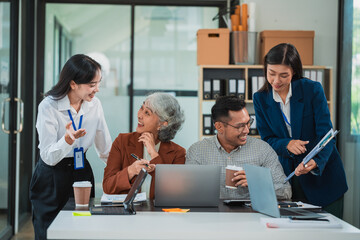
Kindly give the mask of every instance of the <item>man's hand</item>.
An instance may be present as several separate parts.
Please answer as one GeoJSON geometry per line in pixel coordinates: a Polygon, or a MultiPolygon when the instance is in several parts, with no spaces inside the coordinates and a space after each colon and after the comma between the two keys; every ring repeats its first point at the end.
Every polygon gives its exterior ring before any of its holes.
{"type": "Polygon", "coordinates": [[[234,182],[236,182],[235,186],[237,187],[239,186],[243,187],[247,187],[248,186],[246,177],[245,172],[244,170],[241,170],[236,172],[235,171],[234,176],[236,177],[232,178],[233,183],[234,182]]]}

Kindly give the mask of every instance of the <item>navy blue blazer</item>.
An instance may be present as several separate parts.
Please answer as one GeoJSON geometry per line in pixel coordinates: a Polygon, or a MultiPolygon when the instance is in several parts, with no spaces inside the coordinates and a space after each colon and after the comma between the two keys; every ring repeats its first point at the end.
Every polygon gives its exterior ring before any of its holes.
{"type": "MultiPolygon", "coordinates": [[[[269,92],[259,92],[255,93],[253,99],[255,111],[257,128],[263,140],[269,143],[277,153],[286,175],[290,174],[321,139],[332,127],[327,101],[322,87],[320,83],[305,78],[297,80],[291,82],[292,94],[290,100],[290,120],[292,133],[292,137],[290,137],[281,112],[280,104],[274,101],[271,85],[269,92]],[[286,147],[291,139],[310,141],[306,146],[307,152],[300,155],[290,155],[286,147]]],[[[310,173],[299,176],[299,181],[304,192],[309,202],[316,205],[326,206],[341,197],[348,189],[343,165],[338,151],[335,145],[335,138],[325,146],[326,147],[313,158],[319,167],[313,170],[317,175],[310,173]]]]}

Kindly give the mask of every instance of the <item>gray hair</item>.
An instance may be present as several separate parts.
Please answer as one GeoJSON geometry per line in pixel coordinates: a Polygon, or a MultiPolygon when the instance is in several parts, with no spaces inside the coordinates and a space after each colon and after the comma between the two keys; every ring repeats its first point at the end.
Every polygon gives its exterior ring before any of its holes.
{"type": "Polygon", "coordinates": [[[166,121],[169,124],[166,126],[161,126],[158,135],[159,140],[163,142],[167,142],[173,139],[178,131],[181,127],[185,119],[183,111],[175,97],[167,93],[159,92],[155,92],[147,97],[145,101],[156,115],[157,115],[162,122],[166,121]]]}

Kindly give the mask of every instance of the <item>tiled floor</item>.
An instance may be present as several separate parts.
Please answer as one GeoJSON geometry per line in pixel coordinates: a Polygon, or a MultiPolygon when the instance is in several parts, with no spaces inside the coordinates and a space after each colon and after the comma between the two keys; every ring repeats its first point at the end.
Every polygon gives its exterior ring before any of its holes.
{"type": "Polygon", "coordinates": [[[29,218],[24,225],[25,226],[22,226],[17,234],[10,239],[12,240],[33,240],[34,238],[34,232],[32,223],[31,218],[30,216],[29,218]]]}

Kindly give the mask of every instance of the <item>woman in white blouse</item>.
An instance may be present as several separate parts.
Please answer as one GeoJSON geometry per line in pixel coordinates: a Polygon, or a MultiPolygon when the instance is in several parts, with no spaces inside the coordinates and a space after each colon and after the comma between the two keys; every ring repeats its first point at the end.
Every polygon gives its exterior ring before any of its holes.
{"type": "Polygon", "coordinates": [[[86,150],[94,143],[100,158],[106,163],[112,142],[106,122],[100,100],[94,96],[99,90],[99,85],[102,77],[100,64],[86,55],[79,54],[71,57],[65,64],[60,74],[59,82],[49,91],[45,95],[45,99],[39,104],[36,126],[39,138],[40,157],[35,169],[30,185],[30,198],[33,209],[33,222],[35,233],[35,239],[46,239],[46,230],[59,212],[73,194],[73,181],[92,181],[92,189],[91,196],[94,197],[94,176],[90,165],[86,158],[86,150]]]}

